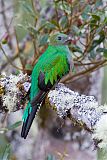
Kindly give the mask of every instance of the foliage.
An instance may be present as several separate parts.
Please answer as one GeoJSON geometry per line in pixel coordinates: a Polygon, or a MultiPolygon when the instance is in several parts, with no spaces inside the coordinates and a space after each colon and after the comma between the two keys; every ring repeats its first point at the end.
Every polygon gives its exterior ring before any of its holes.
{"type": "MultiPolygon", "coordinates": [[[[15,5],[14,9],[15,13],[14,19],[15,37],[17,42],[15,51],[17,55],[15,59],[19,58],[21,67],[16,67],[16,69],[22,70],[29,74],[29,70],[33,70],[32,69],[35,63],[39,56],[43,53],[47,46],[47,40],[50,33],[56,31],[63,32],[72,36],[72,40],[69,46],[72,52],[75,66],[80,66],[83,70],[78,74],[78,73],[65,79],[64,83],[68,83],[73,80],[79,78],[84,74],[88,74],[93,71],[106,64],[107,60],[106,61],[107,55],[107,50],[105,45],[106,43],[106,36],[107,15],[106,6],[104,6],[101,0],[91,2],[86,0],[82,0],[78,2],[77,0],[72,1],[68,0],[69,1],[63,0],[54,0],[50,3],[46,2],[42,3],[42,0],[36,5],[33,0],[24,0],[19,2],[15,1],[15,5]],[[20,46],[18,41],[22,41],[20,46]],[[84,63],[84,59],[85,61],[87,63],[84,63]],[[100,57],[100,62],[99,60],[100,57]],[[86,70],[87,67],[87,72],[86,70]],[[43,3],[43,7],[42,4],[43,3]]],[[[9,38],[10,34],[2,39],[1,50],[4,45],[10,45],[9,38]]],[[[10,59],[7,57],[8,62],[12,64],[12,58],[10,59]]]]}

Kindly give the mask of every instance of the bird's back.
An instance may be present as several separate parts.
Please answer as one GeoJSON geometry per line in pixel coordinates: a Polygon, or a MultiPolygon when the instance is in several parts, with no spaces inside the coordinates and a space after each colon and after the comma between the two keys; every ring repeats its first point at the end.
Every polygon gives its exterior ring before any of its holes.
{"type": "MultiPolygon", "coordinates": [[[[35,66],[33,70],[31,78],[32,80],[30,95],[30,99],[32,100],[36,94],[37,94],[39,90],[38,85],[38,78],[40,71],[43,72],[49,72],[50,68],[53,67],[51,62],[52,62],[56,55],[57,57],[59,54],[60,58],[61,56],[65,56],[66,57],[66,61],[68,61],[65,63],[69,63],[70,52],[67,46],[49,46],[46,51],[42,54],[38,60],[38,61],[35,66]]],[[[58,68],[57,69],[58,71],[58,68]]]]}

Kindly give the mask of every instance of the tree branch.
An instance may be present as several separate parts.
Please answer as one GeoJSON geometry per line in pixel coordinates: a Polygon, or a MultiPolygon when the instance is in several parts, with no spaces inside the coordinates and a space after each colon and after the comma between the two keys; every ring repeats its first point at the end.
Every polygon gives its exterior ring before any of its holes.
{"type": "MultiPolygon", "coordinates": [[[[94,96],[79,95],[79,93],[71,90],[64,85],[60,83],[55,87],[55,89],[50,91],[46,99],[46,104],[48,104],[55,110],[58,115],[59,116],[63,118],[69,117],[72,121],[74,124],[78,124],[78,125],[94,135],[96,135],[92,137],[97,139],[98,136],[98,141],[101,141],[101,147],[103,143],[106,143],[107,146],[107,140],[104,139],[104,142],[102,137],[98,135],[101,134],[97,132],[99,132],[98,126],[102,123],[102,119],[107,118],[107,106],[105,105],[103,106],[99,105],[98,101],[96,100],[94,96]]],[[[10,77],[2,77],[0,80],[0,99],[1,103],[0,110],[2,112],[11,112],[16,111],[22,109],[24,105],[28,99],[27,94],[29,90],[30,86],[30,79],[27,75],[21,74],[17,76],[13,75],[8,76],[10,77]]],[[[103,129],[100,131],[105,133],[105,127],[103,131],[103,129]]]]}

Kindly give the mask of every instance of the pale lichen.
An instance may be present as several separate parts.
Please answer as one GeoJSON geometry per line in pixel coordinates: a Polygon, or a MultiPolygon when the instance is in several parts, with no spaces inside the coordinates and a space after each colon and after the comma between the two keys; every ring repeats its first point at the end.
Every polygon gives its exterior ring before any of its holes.
{"type": "Polygon", "coordinates": [[[91,96],[81,95],[77,92],[75,92],[71,90],[62,84],[61,83],[56,86],[56,88],[52,91],[50,91],[48,95],[49,99],[51,105],[55,105],[56,106],[57,114],[61,117],[65,116],[67,115],[67,111],[71,111],[70,112],[72,116],[72,117],[81,123],[81,122],[85,124],[86,124],[89,129],[92,129],[92,127],[98,120],[102,114],[102,111],[97,111],[97,109],[99,105],[97,101],[94,96],[91,96]]]}
{"type": "Polygon", "coordinates": [[[92,96],[80,95],[79,93],[72,91],[68,88],[66,87],[62,84],[58,84],[53,91],[50,91],[48,95],[49,100],[51,105],[53,105],[56,107],[57,113],[60,117],[67,116],[67,112],[70,111],[71,117],[81,125],[85,124],[88,129],[93,133],[92,136],[93,139],[97,139],[98,142],[102,141],[100,142],[102,143],[98,143],[98,145],[100,148],[107,147],[107,105],[99,105],[98,101],[96,100],[94,96],[92,96]]]}
{"type": "Polygon", "coordinates": [[[101,142],[97,145],[101,148],[107,148],[107,114],[103,115],[101,117],[94,127],[94,132],[92,136],[93,139],[101,140],[101,142]]]}
{"type": "Polygon", "coordinates": [[[15,106],[17,99],[17,94],[19,90],[18,89],[16,85],[19,80],[19,77],[11,75],[10,75],[8,79],[3,79],[2,82],[4,84],[5,90],[5,96],[4,94],[2,98],[3,102],[3,106],[6,106],[9,112],[11,112],[12,111],[14,106],[15,106]]]}
{"type": "MultiPolygon", "coordinates": [[[[25,75],[22,73],[16,76],[17,75],[11,75],[8,77],[1,78],[0,81],[2,85],[5,89],[5,93],[2,96],[2,98],[3,106],[7,106],[6,107],[9,113],[10,112],[14,111],[16,110],[16,106],[19,105],[20,105],[20,101],[23,95],[20,90],[20,89],[18,85],[19,82],[23,81],[27,75],[25,73],[25,75]]],[[[28,93],[29,87],[30,89],[30,84],[29,82],[25,82],[23,85],[23,87],[26,93],[27,91],[28,93]]]]}

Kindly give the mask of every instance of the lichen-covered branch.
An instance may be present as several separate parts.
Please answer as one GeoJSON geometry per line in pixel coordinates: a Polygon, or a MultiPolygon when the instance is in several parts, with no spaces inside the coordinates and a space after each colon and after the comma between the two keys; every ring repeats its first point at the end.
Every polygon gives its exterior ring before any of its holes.
{"type": "Polygon", "coordinates": [[[77,92],[75,92],[66,87],[62,84],[59,84],[55,89],[55,90],[49,92],[48,96],[50,101],[51,105],[55,105],[57,112],[60,117],[64,117],[70,114],[69,116],[72,116],[72,118],[81,123],[81,121],[83,125],[83,123],[90,129],[88,130],[92,130],[92,128],[95,124],[98,119],[99,119],[102,114],[102,110],[99,109],[99,106],[97,101],[94,96],[79,95],[79,93],[77,92]]]}
{"type": "MultiPolygon", "coordinates": [[[[99,105],[98,101],[96,100],[94,96],[91,96],[81,95],[77,92],[75,92],[71,90],[64,85],[60,83],[55,87],[55,89],[50,91],[47,97],[46,102],[47,103],[48,102],[50,106],[54,108],[59,116],[63,118],[69,117],[72,121],[74,124],[78,124],[81,127],[89,131],[93,135],[93,139],[97,139],[100,143],[97,145],[102,148],[106,146],[107,146],[107,136],[105,136],[107,131],[106,123],[102,123],[107,121],[107,105],[99,105]]],[[[28,90],[29,92],[30,84],[30,77],[26,75],[22,74],[21,74],[17,76],[13,75],[8,76],[10,77],[2,77],[0,80],[0,105],[0,111],[3,112],[11,112],[16,111],[20,109],[22,109],[28,98],[27,95],[28,90]]]]}
{"type": "Polygon", "coordinates": [[[56,109],[57,114],[61,117],[69,117],[75,125],[76,124],[89,131],[93,135],[93,139],[96,139],[98,143],[99,142],[101,142],[97,145],[102,148],[103,148],[107,147],[107,126],[106,128],[107,120],[107,105],[100,105],[94,96],[79,95],[79,93],[77,92],[75,92],[66,87],[62,84],[58,84],[54,90],[49,92],[48,96],[50,104],[56,109]]]}
{"type": "Polygon", "coordinates": [[[22,74],[17,75],[19,76],[13,75],[8,76],[10,77],[5,76],[1,76],[0,81],[0,105],[1,103],[0,108],[0,112],[13,112],[23,108],[24,105],[27,99],[27,94],[29,90],[30,86],[30,77],[25,74],[26,75],[22,74]]]}

